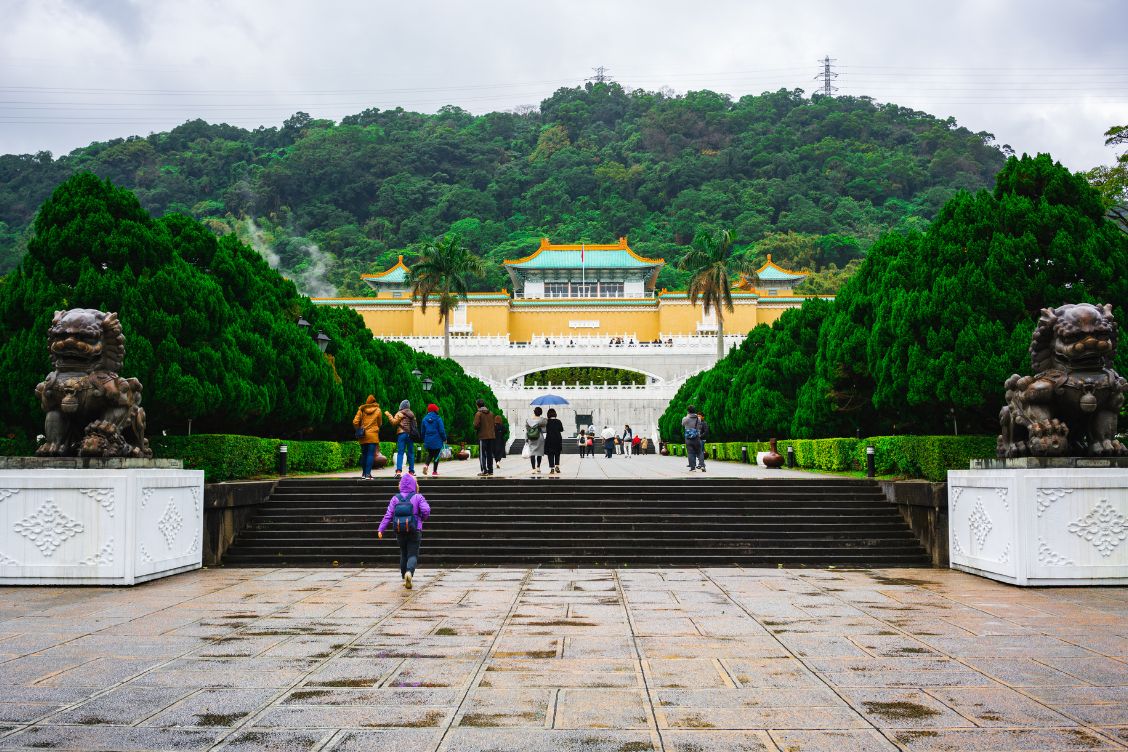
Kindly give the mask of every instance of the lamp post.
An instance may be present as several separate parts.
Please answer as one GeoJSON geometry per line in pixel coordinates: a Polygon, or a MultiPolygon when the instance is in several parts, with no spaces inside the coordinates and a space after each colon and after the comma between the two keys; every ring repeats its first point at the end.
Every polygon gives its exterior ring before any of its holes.
{"type": "Polygon", "coordinates": [[[300,330],[304,333],[309,332],[311,326],[310,322],[309,322],[300,316],[296,323],[300,330]]]}
{"type": "Polygon", "coordinates": [[[424,392],[431,392],[433,385],[433,380],[428,377],[424,377],[421,382],[422,384],[422,388],[424,392]]]}
{"type": "Polygon", "coordinates": [[[324,354],[326,352],[331,340],[323,331],[319,330],[315,339],[320,350],[324,354]]]}
{"type": "Polygon", "coordinates": [[[953,427],[953,435],[958,437],[958,424],[956,414],[954,407],[950,407],[948,411],[948,417],[951,419],[953,427]]]}
{"type": "Polygon", "coordinates": [[[420,379],[423,375],[421,371],[417,368],[411,372],[412,376],[416,378],[416,379],[420,379]]]}

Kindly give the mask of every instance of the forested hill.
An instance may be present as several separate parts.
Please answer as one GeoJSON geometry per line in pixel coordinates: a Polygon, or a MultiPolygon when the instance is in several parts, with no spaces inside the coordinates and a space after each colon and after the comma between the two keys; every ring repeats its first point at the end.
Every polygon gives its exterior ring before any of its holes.
{"type": "MultiPolygon", "coordinates": [[[[924,226],[956,191],[988,186],[1005,159],[992,137],[908,108],[849,97],[804,97],[803,92],[784,90],[736,99],[704,90],[679,96],[625,90],[616,84],[589,84],[582,88],[562,89],[528,112],[495,112],[476,117],[454,106],[429,115],[401,110],[367,110],[336,123],[297,113],[280,128],[244,129],[192,120],[168,132],[92,144],[54,160],[50,154],[0,156],[0,274],[12,269],[23,252],[34,213],[55,186],[75,171],[89,170],[135,192],[146,209],[158,215],[174,211],[201,218],[217,233],[238,232],[308,294],[359,293],[358,272],[386,269],[403,250],[452,230],[492,261],[527,254],[542,235],[559,242],[608,242],[627,234],[636,251],[676,261],[698,227],[730,227],[747,253],[798,266],[826,270],[823,284],[836,285],[834,269],[861,255],[882,230],[924,226]]],[[[507,283],[499,267],[477,286],[495,289],[507,283]]],[[[659,284],[673,288],[685,282],[669,264],[659,284]]]]}

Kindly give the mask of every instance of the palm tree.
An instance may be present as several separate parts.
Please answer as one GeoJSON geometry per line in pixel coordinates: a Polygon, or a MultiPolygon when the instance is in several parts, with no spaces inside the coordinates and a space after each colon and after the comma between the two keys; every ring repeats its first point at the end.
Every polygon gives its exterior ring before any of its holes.
{"type": "Polygon", "coordinates": [[[420,259],[411,267],[408,278],[414,296],[420,296],[422,303],[422,313],[426,312],[428,304],[433,296],[438,296],[439,317],[444,327],[444,357],[450,358],[450,316],[460,301],[468,298],[468,276],[485,274],[485,266],[481,258],[472,253],[463,243],[458,234],[449,234],[426,245],[421,252],[420,259]]]}
{"type": "Polygon", "coordinates": [[[691,304],[696,305],[700,298],[706,315],[715,309],[717,322],[717,360],[724,358],[724,310],[735,311],[731,294],[731,278],[732,274],[750,273],[753,267],[748,261],[733,255],[734,236],[728,229],[713,233],[702,230],[697,233],[691,247],[679,264],[679,268],[692,273],[688,287],[688,293],[691,304]]]}

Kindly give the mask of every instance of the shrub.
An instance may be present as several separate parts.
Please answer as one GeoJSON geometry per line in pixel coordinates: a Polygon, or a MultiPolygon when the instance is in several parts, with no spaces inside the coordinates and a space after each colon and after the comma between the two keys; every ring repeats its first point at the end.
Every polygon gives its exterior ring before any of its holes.
{"type": "Polygon", "coordinates": [[[171,436],[151,437],[150,442],[156,457],[182,459],[186,468],[205,470],[205,481],[211,483],[276,474],[279,445],[286,444],[288,449],[288,470],[295,472],[338,472],[358,465],[360,449],[357,442],[296,441],[223,434],[201,434],[190,436],[171,436]]]}

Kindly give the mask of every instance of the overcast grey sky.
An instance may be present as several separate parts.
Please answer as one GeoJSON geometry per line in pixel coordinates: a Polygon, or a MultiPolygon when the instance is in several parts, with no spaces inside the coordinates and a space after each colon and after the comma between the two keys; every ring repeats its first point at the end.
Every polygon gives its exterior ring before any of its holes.
{"type": "Polygon", "coordinates": [[[971,130],[990,132],[1019,152],[1046,151],[1075,171],[1114,161],[1101,135],[1111,124],[1128,124],[1128,3],[1121,0],[828,1],[686,0],[466,0],[353,1],[241,0],[0,0],[0,153],[50,151],[58,155],[93,141],[163,130],[194,117],[242,126],[278,125],[295,110],[333,119],[371,107],[432,111],[448,103],[479,113],[536,103],[561,86],[577,85],[601,64],[626,88],[712,89],[737,96],[785,87],[814,91],[821,57],[834,57],[839,94],[864,95],[956,119],[971,130]]]}

